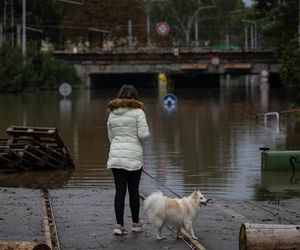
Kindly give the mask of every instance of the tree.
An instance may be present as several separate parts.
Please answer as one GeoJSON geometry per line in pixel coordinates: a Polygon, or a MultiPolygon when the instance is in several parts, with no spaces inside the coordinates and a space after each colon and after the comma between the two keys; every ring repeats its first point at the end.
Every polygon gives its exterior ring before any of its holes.
{"type": "Polygon", "coordinates": [[[34,76],[34,72],[30,66],[30,60],[24,60],[22,56],[21,50],[18,48],[14,48],[7,44],[3,44],[0,48],[0,92],[19,92],[24,90],[28,87],[31,80],[34,76]]]}
{"type": "MultiPolygon", "coordinates": [[[[40,44],[42,39],[47,39],[52,42],[57,42],[57,38],[59,37],[59,26],[61,19],[61,9],[55,0],[36,0],[32,1],[28,0],[26,2],[26,30],[28,43],[33,42],[40,44]]],[[[5,6],[5,1],[0,1],[0,18],[2,19],[5,11],[2,11],[6,6],[7,10],[12,7],[13,18],[15,26],[11,30],[3,32],[14,32],[16,38],[16,25],[22,26],[22,0],[13,0],[14,5],[12,6],[8,4],[9,0],[5,6]]]]}
{"type": "Polygon", "coordinates": [[[254,7],[258,17],[266,17],[267,23],[264,28],[264,34],[270,45],[275,45],[278,56],[282,63],[281,79],[286,88],[290,98],[292,105],[299,105],[300,101],[300,63],[299,50],[298,37],[299,11],[299,0],[283,0],[279,1],[273,0],[255,0],[254,7]],[[271,42],[273,39],[274,43],[271,42]]]}
{"type": "Polygon", "coordinates": [[[35,47],[29,46],[28,53],[26,58],[22,57],[21,49],[13,47],[7,44],[3,44],[0,48],[0,92],[20,92],[26,90],[57,89],[60,84],[64,82],[69,82],[74,88],[82,83],[81,82],[73,66],[68,62],[54,57],[51,52],[46,53],[42,53],[35,47]]]}
{"type": "Polygon", "coordinates": [[[258,19],[265,18],[263,29],[262,30],[266,44],[270,47],[275,47],[279,56],[281,56],[287,45],[292,38],[294,38],[297,33],[298,23],[298,19],[299,15],[298,13],[299,7],[298,9],[299,0],[254,0],[254,5],[255,17],[258,19]]]}
{"type": "MultiPolygon", "coordinates": [[[[229,0],[225,1],[219,0],[191,0],[187,1],[183,0],[164,0],[166,1],[156,2],[151,5],[151,9],[150,11],[152,19],[157,22],[162,19],[169,22],[171,25],[172,31],[171,35],[173,39],[179,39],[178,44],[183,43],[188,46],[191,45],[191,38],[195,31],[195,23],[198,22],[199,34],[203,41],[206,40],[219,42],[223,35],[233,29],[231,20],[233,20],[231,12],[235,10],[246,10],[244,3],[240,0],[229,0]]],[[[239,31],[237,34],[241,34],[239,31]]]]}
{"type": "Polygon", "coordinates": [[[133,26],[133,35],[140,41],[145,42],[146,33],[145,28],[146,30],[145,7],[143,1],[139,0],[115,0],[103,1],[85,0],[83,6],[63,7],[62,34],[62,42],[69,40],[77,43],[78,41],[89,42],[92,47],[102,47],[104,41],[108,39],[113,42],[117,46],[127,44],[128,28],[128,20],[132,20],[133,26]]]}

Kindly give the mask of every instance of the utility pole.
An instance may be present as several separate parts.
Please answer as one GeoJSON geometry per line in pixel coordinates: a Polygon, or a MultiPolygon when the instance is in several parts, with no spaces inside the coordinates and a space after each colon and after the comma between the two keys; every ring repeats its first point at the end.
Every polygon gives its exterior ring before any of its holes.
{"type": "Polygon", "coordinates": [[[245,49],[248,50],[248,29],[246,25],[245,28],[245,49]]]}
{"type": "Polygon", "coordinates": [[[146,26],[147,32],[147,46],[151,46],[151,36],[150,31],[151,27],[150,16],[150,11],[151,7],[150,9],[152,3],[161,2],[158,0],[145,0],[146,16],[146,22],[147,28],[146,26]]]}
{"type": "Polygon", "coordinates": [[[199,26],[198,21],[198,15],[196,15],[195,20],[195,46],[197,46],[198,48],[199,44],[199,31],[198,24],[199,26]]]}
{"type": "Polygon", "coordinates": [[[147,23],[147,46],[150,46],[151,45],[150,34],[150,12],[149,14],[150,10],[150,4],[151,4],[150,0],[147,0],[146,3],[146,9],[147,21],[146,19],[147,23]]]}
{"type": "Polygon", "coordinates": [[[298,47],[300,47],[300,0],[299,0],[298,11],[298,47]]]}
{"type": "Polygon", "coordinates": [[[200,11],[206,9],[214,8],[217,6],[213,5],[208,5],[210,6],[201,6],[197,8],[197,9],[192,16],[188,21],[186,31],[186,42],[188,45],[190,38],[189,39],[190,33],[190,29],[194,20],[195,23],[194,25],[195,27],[195,44],[197,47],[199,43],[199,39],[198,26],[199,28],[198,19],[198,15],[200,11]]]}
{"type": "Polygon", "coordinates": [[[128,46],[130,50],[132,47],[132,41],[133,43],[132,38],[132,20],[128,20],[128,46]]]}
{"type": "Polygon", "coordinates": [[[26,0],[22,0],[22,53],[23,57],[26,57],[26,0]]]}
{"type": "Polygon", "coordinates": [[[14,43],[14,11],[13,0],[4,0],[4,4],[3,23],[3,38],[6,42],[11,44],[13,47],[14,43]]]}

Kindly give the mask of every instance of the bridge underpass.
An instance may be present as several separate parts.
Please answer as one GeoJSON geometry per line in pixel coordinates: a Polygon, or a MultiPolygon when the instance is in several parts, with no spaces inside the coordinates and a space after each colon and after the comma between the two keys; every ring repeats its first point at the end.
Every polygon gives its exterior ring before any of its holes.
{"type": "Polygon", "coordinates": [[[225,52],[213,51],[204,51],[200,52],[180,50],[180,53],[176,55],[171,51],[151,51],[103,52],[76,53],[60,52],[54,52],[57,57],[70,61],[74,66],[80,76],[86,83],[86,87],[106,87],[119,86],[125,83],[139,84],[140,86],[151,87],[156,86],[157,82],[156,80],[159,73],[165,73],[168,77],[169,81],[176,87],[214,87],[219,86],[221,77],[228,74],[233,75],[241,75],[261,74],[263,71],[268,72],[270,85],[278,85],[279,81],[279,74],[281,70],[281,65],[272,52],[268,51],[229,51],[225,52]]]}
{"type": "MultiPolygon", "coordinates": [[[[152,88],[158,86],[158,73],[107,73],[103,74],[90,74],[90,88],[120,88],[124,84],[132,84],[138,87],[147,88],[152,88]]],[[[197,72],[187,72],[185,73],[172,73],[166,74],[169,84],[176,88],[197,88],[218,87],[220,86],[221,78],[227,75],[213,74],[205,74],[197,72]]],[[[269,79],[269,84],[272,86],[280,86],[281,84],[279,74],[270,74],[269,79]]],[[[230,75],[235,76],[244,75],[246,74],[242,74],[233,73],[230,75]]]]}
{"type": "Polygon", "coordinates": [[[124,84],[132,84],[136,86],[143,87],[147,88],[147,87],[151,88],[157,86],[157,74],[153,73],[116,73],[112,74],[106,73],[108,74],[91,74],[90,77],[90,87],[93,88],[110,88],[114,87],[118,88],[122,86],[124,84]]]}

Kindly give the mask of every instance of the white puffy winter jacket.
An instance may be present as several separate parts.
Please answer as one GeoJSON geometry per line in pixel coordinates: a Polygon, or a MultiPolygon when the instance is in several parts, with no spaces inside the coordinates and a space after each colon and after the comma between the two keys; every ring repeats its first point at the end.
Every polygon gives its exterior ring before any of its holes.
{"type": "Polygon", "coordinates": [[[144,107],[143,103],[132,99],[115,99],[110,102],[108,108],[110,112],[107,123],[108,137],[111,144],[110,147],[109,158],[107,164],[107,168],[122,168],[130,171],[137,170],[143,167],[143,153],[142,142],[148,138],[150,134],[144,111],[143,112],[144,107]]]}

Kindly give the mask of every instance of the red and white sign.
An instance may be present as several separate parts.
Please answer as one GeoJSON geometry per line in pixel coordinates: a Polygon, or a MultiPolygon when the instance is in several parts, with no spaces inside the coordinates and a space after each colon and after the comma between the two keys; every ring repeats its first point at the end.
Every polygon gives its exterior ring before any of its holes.
{"type": "Polygon", "coordinates": [[[165,22],[159,22],[158,24],[157,22],[156,29],[157,33],[162,36],[165,36],[169,34],[170,28],[169,24],[165,22]]]}
{"type": "Polygon", "coordinates": [[[212,65],[217,66],[220,64],[220,58],[216,56],[213,56],[211,59],[211,61],[212,65]]]}

